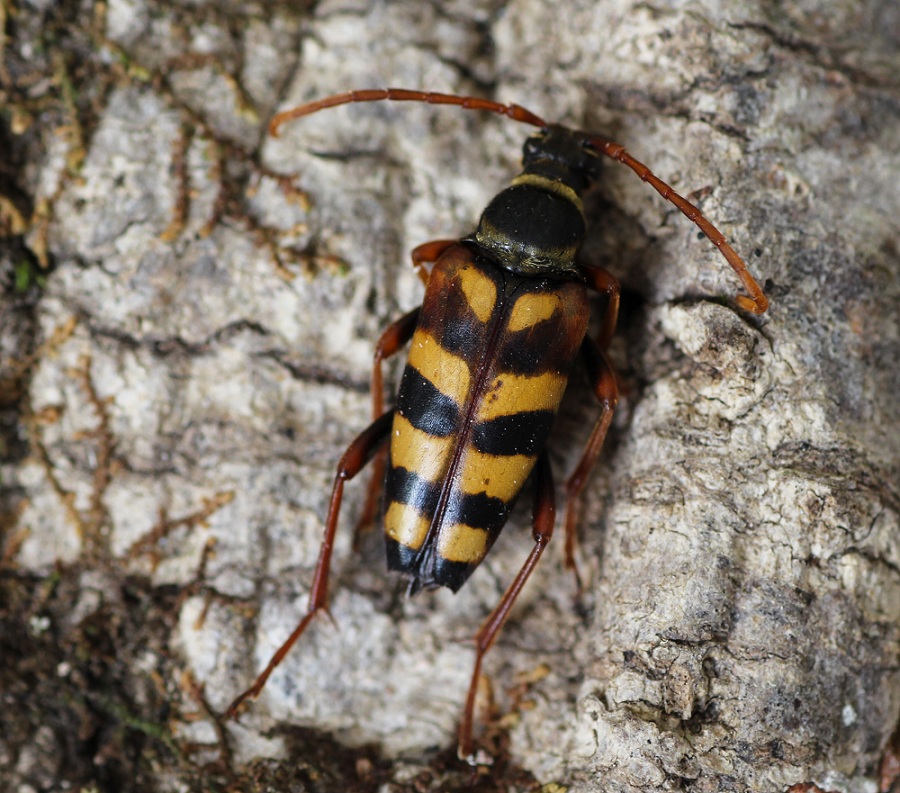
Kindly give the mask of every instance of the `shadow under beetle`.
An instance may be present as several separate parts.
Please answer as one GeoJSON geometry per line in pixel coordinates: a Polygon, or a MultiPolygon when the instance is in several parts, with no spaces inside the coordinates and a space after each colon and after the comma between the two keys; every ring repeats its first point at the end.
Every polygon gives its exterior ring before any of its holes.
{"type": "Polygon", "coordinates": [[[269,128],[273,136],[289,120],[347,103],[392,100],[447,104],[496,113],[539,128],[524,144],[523,171],[485,209],[474,233],[460,240],[438,240],[416,247],[411,258],[427,289],[422,305],[388,327],[377,344],[373,369],[373,423],[351,443],[339,463],[306,614],[254,683],[228,709],[232,718],[243,701],[258,696],[270,675],[317,614],[327,608],[328,575],[344,485],[374,457],[378,459],[361,524],[373,518],[380,480],[384,478],[383,520],[389,568],[409,577],[409,593],[445,586],[456,592],[486,555],[505,524],[511,508],[530,475],[533,487],[533,548],[512,583],[475,635],[476,658],[458,736],[459,758],[473,762],[473,718],[482,662],[552,536],[555,516],[554,484],[545,446],[576,358],[583,359],[601,409],[578,465],[566,481],[565,564],[574,569],[577,503],[605,438],[618,397],[616,377],[605,353],[616,327],[620,284],[603,268],[575,261],[586,230],[581,195],[599,178],[602,155],[626,165],[695,223],[723,254],[750,294],[735,297],[740,308],[761,315],[769,302],[741,259],[702,213],[616,143],[594,134],[547,123],[525,108],[472,97],[398,89],[352,91],[312,102],[275,116],[269,128]],[[412,340],[394,409],[384,411],[382,362],[412,340]],[[588,288],[604,293],[608,302],[596,340],[588,336],[588,288]],[[379,451],[388,440],[386,460],[379,451]]]}

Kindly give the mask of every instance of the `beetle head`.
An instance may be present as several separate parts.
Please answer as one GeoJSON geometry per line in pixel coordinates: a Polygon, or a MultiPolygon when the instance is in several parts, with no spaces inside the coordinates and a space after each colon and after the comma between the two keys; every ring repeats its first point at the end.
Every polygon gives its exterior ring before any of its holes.
{"type": "Polygon", "coordinates": [[[541,176],[564,183],[580,194],[599,178],[600,166],[600,154],[589,145],[590,136],[560,125],[549,125],[538,133],[528,138],[524,144],[523,155],[524,172],[541,176]]]}

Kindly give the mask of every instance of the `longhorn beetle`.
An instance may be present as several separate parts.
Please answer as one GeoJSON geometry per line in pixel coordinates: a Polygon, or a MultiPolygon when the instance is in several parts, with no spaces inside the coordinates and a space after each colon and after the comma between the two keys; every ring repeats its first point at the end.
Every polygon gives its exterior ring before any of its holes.
{"type": "Polygon", "coordinates": [[[586,230],[581,195],[599,178],[602,155],[624,164],[684,213],[723,254],[750,294],[735,297],[739,307],[759,315],[767,309],[767,298],[745,265],[718,230],[692,205],[618,144],[595,134],[548,123],[523,107],[473,97],[398,89],[348,91],[277,114],[268,128],[274,137],[285,122],[338,105],[385,100],[424,102],[492,112],[540,129],[525,141],[522,172],[488,204],[474,233],[460,240],[436,240],[414,249],[411,261],[427,287],[422,305],[386,328],[377,345],[372,373],[374,422],[352,442],[339,462],[306,614],[251,687],[236,699],[227,712],[232,718],[243,701],[258,696],[268,678],[319,611],[327,610],[328,578],[344,483],[356,476],[374,456],[378,462],[360,523],[372,518],[380,476],[386,466],[380,448],[388,440],[383,515],[388,567],[409,577],[409,593],[445,586],[457,592],[488,552],[507,520],[512,506],[530,475],[533,483],[533,546],[521,569],[475,636],[476,658],[458,735],[459,758],[473,762],[472,727],[481,664],[552,536],[555,516],[554,484],[545,445],[577,355],[583,359],[601,409],[579,463],[566,482],[565,553],[567,567],[574,568],[577,504],[608,430],[617,399],[616,377],[605,353],[615,328],[619,304],[619,282],[601,267],[575,261],[586,230]],[[384,411],[382,362],[412,340],[395,407],[384,411]],[[587,288],[604,293],[608,299],[596,341],[587,336],[589,314],[587,288]]]}

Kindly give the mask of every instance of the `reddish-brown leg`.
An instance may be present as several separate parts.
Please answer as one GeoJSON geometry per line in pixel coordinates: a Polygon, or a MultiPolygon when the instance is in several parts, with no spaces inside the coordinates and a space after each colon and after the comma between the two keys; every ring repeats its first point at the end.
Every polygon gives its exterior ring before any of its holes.
{"type": "Polygon", "coordinates": [[[352,442],[340,460],[333,487],[322,545],[314,575],[307,612],[293,632],[272,657],[265,669],[250,688],[237,697],[226,712],[226,717],[234,718],[240,705],[248,698],[255,699],[264,687],[270,675],[281,662],[318,612],[327,609],[327,591],[333,545],[341,504],[344,482],[353,479],[373,456],[389,434],[394,413],[393,409],[381,416],[352,442]]]}
{"type": "Polygon", "coordinates": [[[586,339],[581,351],[588,368],[588,372],[594,392],[601,404],[601,411],[579,463],[566,483],[567,498],[564,523],[565,529],[565,564],[575,575],[577,587],[581,591],[581,580],[575,561],[575,550],[577,542],[577,522],[580,498],[589,473],[602,447],[618,398],[618,384],[615,372],[605,355],[615,331],[620,303],[620,286],[618,281],[611,273],[600,267],[582,264],[580,269],[590,287],[607,296],[607,307],[594,345],[586,339]]]}
{"type": "Polygon", "coordinates": [[[449,248],[459,242],[458,240],[434,240],[417,246],[411,253],[412,263],[424,285],[427,286],[430,274],[424,265],[434,263],[449,248]]]}
{"type": "Polygon", "coordinates": [[[472,734],[475,705],[483,658],[495,641],[523,587],[536,566],[553,533],[555,514],[555,498],[552,474],[547,453],[542,452],[535,468],[533,518],[533,536],[535,544],[521,569],[493,611],[483,623],[475,637],[476,653],[475,663],[458,736],[458,755],[460,759],[474,763],[472,748],[472,734]]]}
{"type": "Polygon", "coordinates": [[[601,350],[606,351],[609,347],[616,328],[620,302],[620,285],[617,279],[610,273],[604,269],[596,266],[581,264],[579,270],[593,289],[606,295],[608,300],[601,327],[597,335],[596,342],[601,350]]]}
{"type": "MultiPolygon", "coordinates": [[[[392,324],[384,331],[377,344],[374,358],[371,384],[372,398],[372,416],[374,420],[384,412],[383,361],[393,355],[409,341],[415,329],[420,309],[418,308],[408,313],[392,324]]],[[[376,516],[380,490],[385,474],[385,451],[378,453],[373,464],[371,477],[355,534],[356,538],[373,524],[376,516]]],[[[435,240],[416,247],[411,253],[412,263],[424,285],[427,286],[430,275],[426,265],[434,262],[457,240],[435,240]]]]}
{"type": "Polygon", "coordinates": [[[589,473],[599,454],[608,431],[618,398],[618,391],[616,375],[603,350],[589,338],[585,338],[582,344],[581,353],[587,365],[589,375],[595,395],[601,404],[601,411],[578,465],[566,482],[565,535],[565,566],[573,570],[580,592],[581,582],[575,562],[575,549],[577,538],[577,522],[581,495],[586,484],[589,473]]]}

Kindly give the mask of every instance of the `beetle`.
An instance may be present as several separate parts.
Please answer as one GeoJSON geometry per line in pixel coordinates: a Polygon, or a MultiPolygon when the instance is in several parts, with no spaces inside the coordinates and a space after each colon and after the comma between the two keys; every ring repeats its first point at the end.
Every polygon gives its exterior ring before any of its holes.
{"type": "Polygon", "coordinates": [[[553,534],[556,500],[546,444],[576,357],[585,362],[601,410],[576,468],[566,481],[565,564],[573,570],[577,504],[608,430],[618,398],[616,376],[605,354],[617,322],[620,289],[617,280],[602,268],[575,259],[586,229],[581,195],[598,180],[603,156],[624,164],[684,213],[723,254],[749,293],[735,297],[740,308],[759,315],[769,306],[762,289],[721,233],[690,203],[619,145],[598,135],[548,123],[524,107],[468,96],[390,88],[345,92],[277,114],[269,126],[273,137],[290,120],[343,104],[389,100],[446,104],[496,113],[539,129],[524,143],[522,172],[487,205],[474,232],[459,240],[435,240],[414,249],[412,262],[426,286],[423,304],[388,327],[376,346],[372,377],[374,421],[349,446],[338,464],[307,612],[250,688],[235,699],[227,714],[233,718],[242,702],[259,695],[268,678],[318,613],[327,609],[328,578],[344,485],[374,458],[378,461],[361,523],[374,512],[380,475],[384,471],[383,518],[388,568],[409,577],[409,594],[443,586],[457,592],[494,544],[527,480],[533,481],[533,546],[517,575],[475,635],[476,657],[458,735],[458,757],[473,763],[473,717],[482,663],[553,534]],[[384,410],[382,362],[411,342],[394,409],[384,410]],[[606,294],[606,305],[596,340],[588,336],[588,289],[606,294]],[[387,443],[387,463],[379,450],[387,443]]]}

